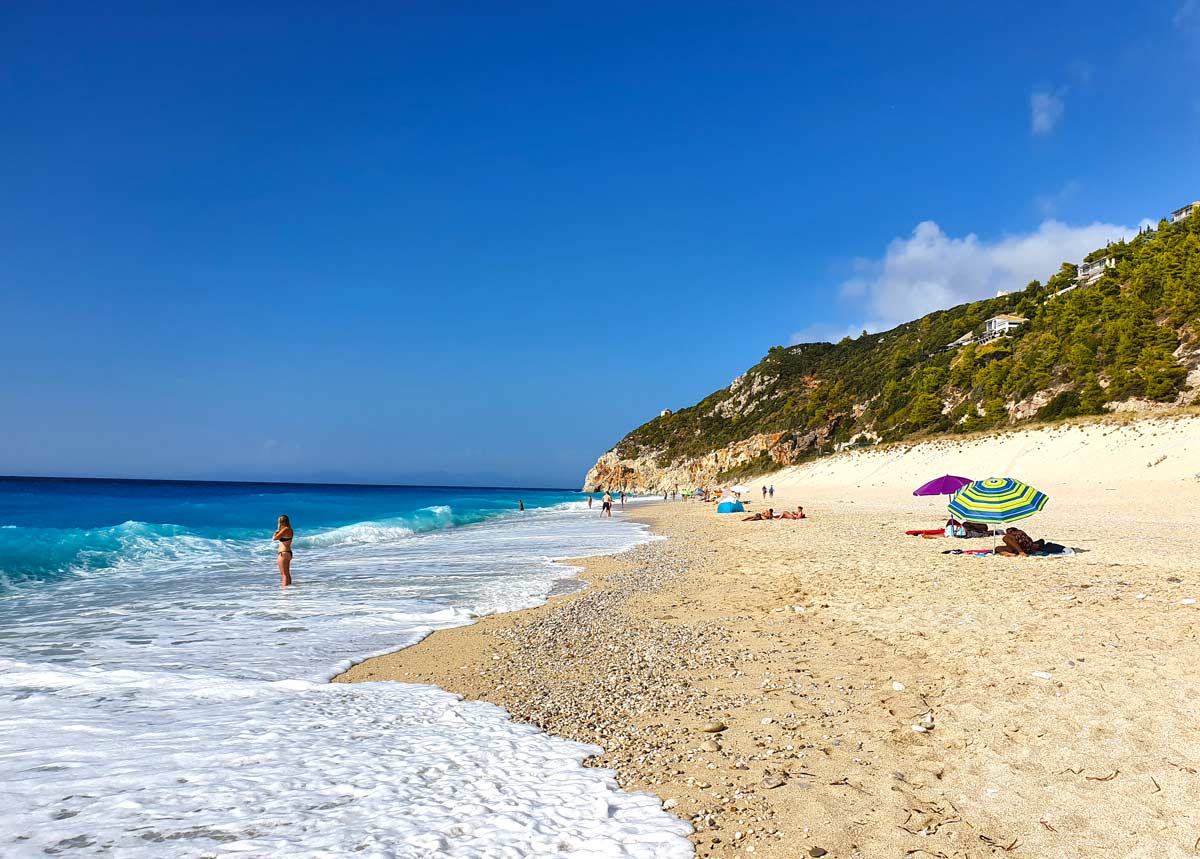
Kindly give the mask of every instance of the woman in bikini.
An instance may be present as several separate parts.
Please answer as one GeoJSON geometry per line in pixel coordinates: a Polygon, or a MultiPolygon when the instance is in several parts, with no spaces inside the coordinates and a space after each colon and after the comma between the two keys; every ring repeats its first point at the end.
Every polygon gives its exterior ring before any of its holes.
{"type": "Polygon", "coordinates": [[[281,576],[283,586],[290,586],[292,582],[290,567],[293,556],[292,545],[294,534],[289,518],[285,515],[280,515],[278,522],[278,527],[272,539],[279,541],[278,558],[278,566],[281,576]]]}

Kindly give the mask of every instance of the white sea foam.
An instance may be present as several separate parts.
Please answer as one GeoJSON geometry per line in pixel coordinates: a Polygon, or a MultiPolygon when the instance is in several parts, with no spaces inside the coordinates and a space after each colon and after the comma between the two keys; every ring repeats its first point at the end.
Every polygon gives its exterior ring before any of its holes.
{"type": "Polygon", "coordinates": [[[654,797],[621,793],[608,773],[579,765],[593,749],[511,723],[497,706],[463,701],[434,687],[379,683],[350,686],[323,682],[356,659],[414,642],[431,630],[467,623],[471,616],[528,605],[540,600],[569,569],[548,559],[616,551],[646,537],[637,527],[570,506],[429,533],[296,549],[295,589],[276,589],[269,548],[248,554],[244,545],[212,541],[157,558],[153,569],[134,566],[2,596],[0,604],[0,854],[6,857],[111,855],[141,857],[252,856],[326,857],[692,856],[686,825],[662,810],[654,797]]]}

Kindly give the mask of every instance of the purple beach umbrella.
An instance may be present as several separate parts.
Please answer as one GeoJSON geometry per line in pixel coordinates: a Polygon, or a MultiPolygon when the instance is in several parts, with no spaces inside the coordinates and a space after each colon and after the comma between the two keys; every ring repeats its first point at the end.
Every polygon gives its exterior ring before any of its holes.
{"type": "Polygon", "coordinates": [[[928,482],[912,492],[914,496],[946,495],[952,495],[963,487],[972,483],[971,479],[963,477],[948,475],[944,475],[928,482]]]}

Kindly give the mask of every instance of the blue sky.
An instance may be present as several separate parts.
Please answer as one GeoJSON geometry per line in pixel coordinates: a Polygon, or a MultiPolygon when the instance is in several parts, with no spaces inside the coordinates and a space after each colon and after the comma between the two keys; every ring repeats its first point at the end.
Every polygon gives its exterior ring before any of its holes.
{"type": "Polygon", "coordinates": [[[619,4],[320,4],[4,3],[0,20],[0,354],[0,473],[171,477],[577,484],[593,458],[663,407],[682,407],[726,384],[774,345],[886,327],[931,309],[1025,283],[1200,194],[1200,0],[1171,3],[929,4],[619,4]]]}

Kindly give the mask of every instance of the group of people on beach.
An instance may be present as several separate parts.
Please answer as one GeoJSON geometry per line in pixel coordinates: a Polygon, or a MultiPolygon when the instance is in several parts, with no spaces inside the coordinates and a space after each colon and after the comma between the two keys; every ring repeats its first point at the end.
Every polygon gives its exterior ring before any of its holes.
{"type": "Polygon", "coordinates": [[[798,505],[795,512],[783,511],[777,514],[773,508],[768,508],[764,511],[745,517],[742,521],[763,521],[777,519],[799,520],[808,518],[804,512],[804,508],[798,505]]]}
{"type": "MultiPolygon", "coordinates": [[[[1008,527],[1003,534],[996,533],[1001,539],[1001,544],[994,549],[994,554],[1011,557],[1026,557],[1034,554],[1061,551],[1062,547],[1042,539],[1034,540],[1024,531],[1015,527],[1008,527]]],[[[283,587],[293,584],[290,568],[294,554],[292,547],[295,535],[288,515],[280,515],[276,530],[271,539],[278,542],[277,561],[283,587]]],[[[991,536],[992,532],[987,526],[970,522],[961,523],[951,519],[946,524],[946,536],[968,537],[991,536]]],[[[798,505],[794,512],[784,511],[776,513],[772,507],[745,517],[742,521],[799,520],[808,519],[803,507],[798,505]]],[[[601,517],[611,517],[614,500],[610,491],[604,491],[601,500],[601,517]]],[[[764,497],[773,497],[774,489],[773,485],[763,487],[764,497]]],[[[619,503],[624,506],[627,493],[619,491],[619,503]]],[[[593,495],[588,492],[587,501],[589,510],[593,508],[593,495]]],[[[519,510],[524,510],[523,499],[519,504],[519,510]]]]}
{"type": "MultiPolygon", "coordinates": [[[[291,566],[294,555],[292,547],[295,535],[288,515],[280,515],[277,522],[277,527],[271,539],[278,543],[277,554],[277,564],[283,587],[292,586],[291,566]]],[[[610,491],[604,491],[601,501],[601,516],[611,518],[614,499],[610,491]]],[[[619,491],[619,502],[623,507],[627,497],[625,491],[619,491]]],[[[589,510],[593,508],[593,495],[588,492],[587,501],[589,510]]],[[[518,499],[518,510],[524,513],[525,507],[522,499],[518,499]]]]}

